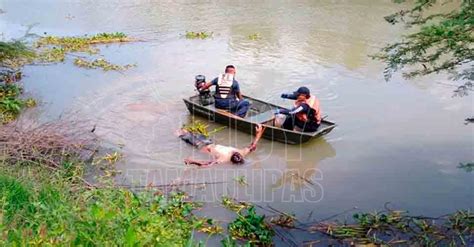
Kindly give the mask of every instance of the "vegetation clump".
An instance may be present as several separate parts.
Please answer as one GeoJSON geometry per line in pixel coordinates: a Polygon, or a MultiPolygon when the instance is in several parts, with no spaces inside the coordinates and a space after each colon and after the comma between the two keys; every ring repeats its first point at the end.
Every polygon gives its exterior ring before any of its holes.
{"type": "Polygon", "coordinates": [[[246,202],[241,202],[237,201],[233,198],[228,196],[222,196],[221,203],[222,206],[230,210],[235,212],[239,212],[243,210],[251,207],[251,204],[246,202]]]}
{"type": "Polygon", "coordinates": [[[460,169],[462,169],[469,173],[470,171],[471,173],[474,169],[474,162],[470,162],[466,163],[460,163],[457,167],[460,169]]]}
{"type": "Polygon", "coordinates": [[[472,239],[474,232],[474,214],[468,210],[461,210],[455,213],[438,218],[418,216],[412,216],[403,211],[391,210],[385,213],[358,213],[353,215],[356,224],[342,224],[335,222],[320,222],[307,229],[311,232],[320,232],[325,234],[332,238],[347,242],[361,244],[392,245],[425,246],[466,246],[472,239]]]}
{"type": "Polygon", "coordinates": [[[74,61],[75,66],[91,69],[101,68],[105,71],[115,70],[116,71],[122,71],[132,67],[134,67],[134,65],[128,64],[123,66],[112,64],[104,59],[100,58],[92,61],[88,61],[84,59],[80,58],[76,58],[74,61]]]}
{"type": "Polygon", "coordinates": [[[17,85],[22,77],[21,71],[18,71],[18,68],[32,61],[36,54],[23,43],[19,41],[5,42],[0,41],[0,123],[3,124],[9,123],[17,118],[22,109],[35,106],[36,104],[35,100],[31,99],[23,99],[20,97],[23,91],[21,86],[17,85]]]}
{"type": "Polygon", "coordinates": [[[188,39],[204,39],[211,38],[213,34],[212,32],[204,32],[206,31],[198,32],[186,31],[185,37],[188,39]]]}
{"type": "Polygon", "coordinates": [[[9,123],[16,119],[23,109],[36,106],[36,102],[33,98],[23,99],[20,98],[22,92],[22,88],[16,84],[10,83],[0,84],[0,123],[5,124],[9,123]]]}
{"type": "Polygon", "coordinates": [[[240,176],[234,177],[234,181],[236,181],[239,185],[244,186],[248,186],[248,183],[246,177],[242,175],[243,176],[240,176]]]}
{"type": "MultiPolygon", "coordinates": [[[[67,53],[86,53],[90,55],[97,54],[101,51],[94,45],[136,41],[133,39],[128,37],[123,33],[117,32],[115,33],[102,33],[91,36],[75,37],[64,37],[48,36],[40,38],[36,43],[35,47],[38,51],[37,60],[44,63],[51,63],[62,62],[65,60],[67,53]]],[[[81,58],[76,58],[74,64],[80,67],[91,68],[101,68],[105,71],[112,70],[124,70],[133,66],[131,65],[120,66],[112,64],[103,59],[97,59],[91,62],[85,60],[81,58]]]]}
{"type": "Polygon", "coordinates": [[[24,44],[23,42],[18,41],[14,41],[8,42],[0,41],[0,67],[4,69],[2,69],[2,75],[4,74],[5,68],[18,68],[26,64],[31,62],[35,56],[35,52],[24,44]]]}
{"type": "Polygon", "coordinates": [[[269,246],[273,243],[272,239],[275,234],[273,230],[270,225],[265,222],[265,216],[256,214],[255,209],[252,205],[251,207],[241,213],[237,213],[238,217],[232,222],[228,226],[228,230],[230,234],[233,238],[244,240],[248,240],[250,245],[256,245],[269,246]]]}
{"type": "Polygon", "coordinates": [[[192,122],[186,125],[182,125],[184,126],[182,128],[192,133],[197,134],[204,135],[202,136],[208,137],[213,134],[222,130],[226,128],[225,126],[213,129],[214,130],[209,131],[208,129],[209,125],[204,123],[201,121],[197,120],[193,120],[192,122]]]}
{"type": "MultiPolygon", "coordinates": [[[[63,62],[68,53],[77,52],[84,52],[90,54],[96,54],[100,50],[92,45],[122,42],[129,42],[134,40],[129,38],[123,33],[117,33],[101,33],[93,36],[75,37],[60,37],[48,36],[40,38],[35,44],[34,49],[29,47],[24,43],[20,41],[12,41],[8,42],[0,41],[0,80],[3,84],[0,85],[0,123],[4,124],[12,121],[16,119],[22,109],[29,107],[35,106],[36,102],[32,99],[21,99],[22,89],[18,84],[21,79],[22,75],[19,69],[25,65],[36,62],[49,63],[63,62]]],[[[112,64],[103,59],[97,59],[90,62],[80,58],[76,58],[74,64],[80,67],[93,68],[100,68],[105,71],[114,70],[122,71],[134,66],[132,65],[126,65],[122,66],[112,64]]]]}
{"type": "Polygon", "coordinates": [[[260,40],[262,38],[260,34],[258,33],[252,33],[254,34],[250,34],[248,37],[249,40],[260,40]]]}

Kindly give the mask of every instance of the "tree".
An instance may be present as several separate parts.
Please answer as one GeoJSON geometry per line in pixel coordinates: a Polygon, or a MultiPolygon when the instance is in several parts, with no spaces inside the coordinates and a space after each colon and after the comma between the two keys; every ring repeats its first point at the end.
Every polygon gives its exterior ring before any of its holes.
{"type": "MultiPolygon", "coordinates": [[[[456,1],[450,0],[441,1],[433,0],[416,0],[413,8],[403,10],[385,17],[386,21],[394,25],[398,23],[405,23],[407,29],[413,28],[417,28],[417,31],[403,36],[401,41],[390,44],[381,49],[379,53],[372,56],[374,59],[378,59],[386,63],[384,74],[386,80],[390,79],[393,73],[399,70],[406,69],[403,73],[404,78],[409,78],[443,72],[448,72],[453,75],[452,79],[464,82],[455,91],[456,94],[462,96],[473,90],[474,68],[473,60],[474,56],[474,1],[470,0],[460,0],[456,1]],[[427,14],[428,10],[436,4],[445,4],[448,2],[457,4],[457,7],[452,11],[445,13],[440,12],[427,14]]],[[[406,0],[394,0],[394,2],[403,2],[406,0]]]]}

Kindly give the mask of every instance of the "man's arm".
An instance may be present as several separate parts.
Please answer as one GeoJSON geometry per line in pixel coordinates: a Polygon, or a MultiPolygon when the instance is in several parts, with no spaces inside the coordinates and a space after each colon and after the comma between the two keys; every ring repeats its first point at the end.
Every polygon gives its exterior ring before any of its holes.
{"type": "Polygon", "coordinates": [[[187,166],[188,165],[192,164],[200,166],[209,166],[219,163],[215,160],[205,161],[196,160],[188,158],[184,160],[184,162],[187,166]]]}
{"type": "Polygon", "coordinates": [[[200,88],[199,89],[199,90],[203,90],[207,89],[212,86],[217,84],[218,79],[216,76],[216,78],[209,82],[207,82],[200,88]]]}
{"type": "Polygon", "coordinates": [[[243,100],[243,97],[240,91],[239,91],[235,93],[237,94],[236,95],[239,100],[243,100]]]}
{"type": "Polygon", "coordinates": [[[320,124],[322,120],[321,116],[320,103],[318,99],[317,98],[315,102],[316,114],[317,124],[320,124]]]}
{"type": "Polygon", "coordinates": [[[255,129],[256,129],[256,134],[254,139],[251,144],[247,147],[243,149],[242,154],[244,156],[256,150],[256,146],[258,142],[261,138],[265,129],[265,127],[260,124],[258,124],[255,129]]]}
{"type": "Polygon", "coordinates": [[[243,100],[243,96],[240,90],[240,86],[239,86],[238,82],[234,81],[233,87],[232,89],[235,93],[236,96],[239,100],[243,100]]]}

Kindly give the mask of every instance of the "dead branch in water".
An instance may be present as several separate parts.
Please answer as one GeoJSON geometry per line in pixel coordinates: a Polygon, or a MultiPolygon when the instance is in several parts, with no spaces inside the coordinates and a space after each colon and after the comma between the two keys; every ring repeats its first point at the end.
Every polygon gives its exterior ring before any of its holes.
{"type": "Polygon", "coordinates": [[[50,168],[59,168],[64,165],[64,162],[71,161],[85,161],[91,158],[96,151],[97,145],[97,140],[95,135],[89,131],[92,125],[85,121],[77,121],[60,120],[56,121],[38,124],[39,123],[16,122],[12,124],[0,127],[0,153],[4,162],[8,164],[29,164],[46,166],[50,168]]]}

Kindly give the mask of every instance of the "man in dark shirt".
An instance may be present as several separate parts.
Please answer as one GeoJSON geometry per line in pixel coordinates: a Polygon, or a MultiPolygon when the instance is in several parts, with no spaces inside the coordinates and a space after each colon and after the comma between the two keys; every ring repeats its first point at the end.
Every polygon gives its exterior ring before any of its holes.
{"type": "Polygon", "coordinates": [[[317,130],[320,125],[314,121],[315,112],[307,103],[303,103],[296,107],[291,110],[283,109],[278,110],[278,113],[288,115],[283,124],[282,127],[286,129],[293,130],[295,126],[302,130],[304,132],[313,132],[317,130]]]}
{"type": "Polygon", "coordinates": [[[223,109],[227,110],[236,115],[240,117],[245,117],[246,114],[250,105],[248,101],[243,98],[240,89],[238,81],[235,80],[235,76],[236,70],[233,65],[228,65],[225,70],[225,74],[220,75],[200,88],[200,90],[206,89],[212,86],[216,86],[215,96],[215,104],[216,108],[223,109]]]}
{"type": "Polygon", "coordinates": [[[282,127],[286,129],[293,130],[295,126],[302,130],[304,132],[315,132],[319,127],[321,123],[321,116],[320,118],[321,111],[319,107],[319,100],[315,96],[311,96],[308,87],[301,87],[292,94],[282,94],[282,98],[295,99],[294,108],[290,110],[284,109],[279,109],[274,113],[279,114],[283,114],[287,115],[282,127]]]}

